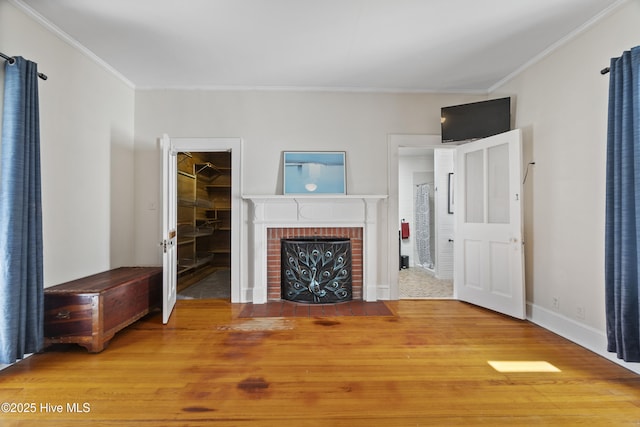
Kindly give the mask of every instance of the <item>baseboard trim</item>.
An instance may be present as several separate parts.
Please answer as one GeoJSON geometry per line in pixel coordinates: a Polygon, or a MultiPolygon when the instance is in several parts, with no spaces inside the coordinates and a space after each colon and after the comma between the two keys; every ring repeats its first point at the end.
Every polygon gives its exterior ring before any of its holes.
{"type": "Polygon", "coordinates": [[[583,347],[615,363],[636,373],[640,374],[640,363],[628,362],[621,360],[613,353],[606,351],[607,344],[606,335],[604,332],[578,322],[560,314],[538,306],[533,304],[527,303],[527,319],[533,323],[546,329],[583,347]]]}
{"type": "Polygon", "coordinates": [[[378,285],[376,290],[376,294],[377,300],[390,300],[390,286],[388,285],[378,285]]]}
{"type": "Polygon", "coordinates": [[[240,300],[236,302],[241,303],[249,303],[253,302],[253,289],[251,288],[242,288],[240,294],[240,300]]]}

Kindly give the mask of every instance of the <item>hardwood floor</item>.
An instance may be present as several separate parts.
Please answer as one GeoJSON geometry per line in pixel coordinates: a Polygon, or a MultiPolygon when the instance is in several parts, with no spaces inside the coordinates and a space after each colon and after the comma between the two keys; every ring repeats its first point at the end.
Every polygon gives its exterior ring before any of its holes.
{"type": "Polygon", "coordinates": [[[168,325],[162,326],[160,314],[152,314],[119,333],[104,352],[90,355],[81,347],[69,346],[39,354],[0,372],[0,402],[10,403],[2,407],[17,410],[33,409],[33,413],[1,413],[0,425],[45,425],[224,426],[493,426],[570,425],[619,426],[640,424],[640,376],[631,372],[526,321],[517,321],[461,302],[444,300],[401,301],[387,302],[393,316],[378,316],[238,318],[243,306],[220,300],[181,300],[168,325]],[[487,361],[547,361],[561,372],[497,372],[487,361]]]}

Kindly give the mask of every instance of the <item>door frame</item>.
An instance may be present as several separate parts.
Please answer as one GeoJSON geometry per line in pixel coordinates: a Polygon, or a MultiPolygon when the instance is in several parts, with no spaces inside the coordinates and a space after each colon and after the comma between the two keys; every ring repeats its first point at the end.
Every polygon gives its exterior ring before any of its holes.
{"type": "Polygon", "coordinates": [[[457,146],[446,145],[441,143],[441,136],[433,134],[389,134],[387,138],[388,153],[388,187],[387,191],[388,195],[387,212],[388,244],[387,253],[389,254],[387,268],[388,300],[399,300],[399,261],[398,257],[392,254],[399,254],[398,231],[398,227],[400,222],[399,213],[399,154],[400,148],[448,149],[455,149],[457,146]]]}
{"type": "Polygon", "coordinates": [[[242,297],[242,277],[243,265],[241,265],[241,254],[243,253],[242,240],[243,209],[241,172],[242,158],[242,147],[243,143],[241,138],[228,137],[195,138],[169,137],[171,144],[170,152],[175,155],[179,152],[214,152],[227,151],[231,152],[231,299],[231,303],[246,302],[242,297]]]}

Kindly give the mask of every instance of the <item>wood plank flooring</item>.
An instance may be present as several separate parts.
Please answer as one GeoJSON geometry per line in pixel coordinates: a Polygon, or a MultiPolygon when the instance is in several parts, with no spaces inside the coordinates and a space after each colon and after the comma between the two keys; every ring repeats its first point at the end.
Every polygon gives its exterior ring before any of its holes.
{"type": "Polygon", "coordinates": [[[393,316],[375,316],[238,318],[243,306],[220,300],[181,300],[168,325],[162,326],[160,314],[154,313],[116,335],[104,353],[90,354],[80,347],[69,346],[39,354],[0,372],[0,403],[21,413],[0,413],[0,425],[123,426],[477,426],[545,426],[568,425],[612,426],[638,425],[640,421],[640,377],[631,372],[526,321],[518,321],[461,302],[444,300],[387,302],[393,316]],[[561,372],[496,372],[487,361],[547,361],[561,372]]]}
{"type": "Polygon", "coordinates": [[[244,318],[277,317],[325,317],[348,316],[388,316],[392,314],[387,305],[383,301],[369,302],[365,302],[361,300],[355,300],[333,304],[303,304],[283,300],[279,301],[270,301],[265,304],[246,304],[237,317],[244,318]]]}

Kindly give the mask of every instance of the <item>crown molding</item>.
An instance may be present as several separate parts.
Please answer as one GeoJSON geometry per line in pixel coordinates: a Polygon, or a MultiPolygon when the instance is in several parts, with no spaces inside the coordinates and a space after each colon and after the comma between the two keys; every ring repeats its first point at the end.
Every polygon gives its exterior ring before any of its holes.
{"type": "Polygon", "coordinates": [[[561,39],[550,46],[542,52],[525,63],[517,69],[490,87],[486,92],[490,94],[534,65],[550,55],[560,48],[574,39],[611,14],[621,6],[629,2],[629,0],[619,0],[576,29],[561,39]]]}
{"type": "Polygon", "coordinates": [[[133,82],[126,78],[126,77],[68,34],[27,5],[20,0],[9,0],[9,2],[50,32],[69,45],[77,50],[89,59],[108,72],[120,80],[130,88],[135,90],[136,88],[133,82]]]}

